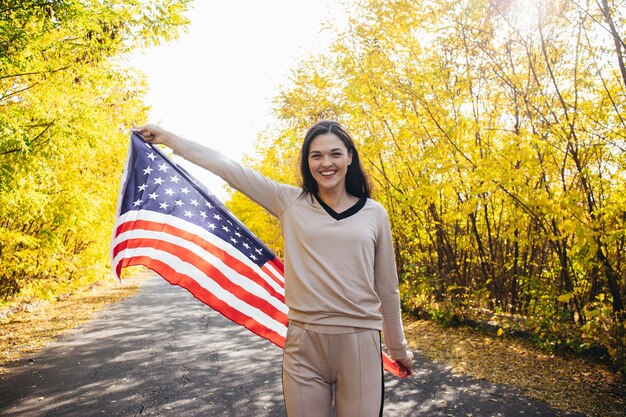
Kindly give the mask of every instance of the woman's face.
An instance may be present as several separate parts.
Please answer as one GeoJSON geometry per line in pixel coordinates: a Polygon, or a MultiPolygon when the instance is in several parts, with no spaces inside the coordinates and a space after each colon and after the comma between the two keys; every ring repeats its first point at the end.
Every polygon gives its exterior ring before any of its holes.
{"type": "Polygon", "coordinates": [[[348,167],[352,161],[352,155],[338,136],[333,133],[327,133],[316,136],[311,142],[308,157],[309,169],[320,191],[328,191],[341,190],[345,189],[345,179],[348,167]]]}

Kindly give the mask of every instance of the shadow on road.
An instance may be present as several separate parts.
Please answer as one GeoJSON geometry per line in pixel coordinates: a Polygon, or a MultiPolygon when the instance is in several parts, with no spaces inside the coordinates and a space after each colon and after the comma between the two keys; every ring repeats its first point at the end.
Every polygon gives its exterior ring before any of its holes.
{"type": "MultiPolygon", "coordinates": [[[[171,286],[159,277],[148,280],[139,294],[99,313],[92,321],[63,336],[38,354],[7,365],[8,373],[0,377],[0,415],[13,416],[83,417],[90,416],[284,416],[280,370],[281,350],[245,329],[233,324],[195,299],[183,289],[171,286]]],[[[563,415],[541,403],[520,396],[512,389],[453,375],[449,370],[418,356],[415,376],[410,379],[400,380],[387,375],[385,416],[555,416],[563,415]]]]}

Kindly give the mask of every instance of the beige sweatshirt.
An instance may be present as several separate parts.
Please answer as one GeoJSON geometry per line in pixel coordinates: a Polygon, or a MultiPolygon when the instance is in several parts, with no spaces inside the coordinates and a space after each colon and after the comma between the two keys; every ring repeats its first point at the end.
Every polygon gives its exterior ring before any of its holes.
{"type": "Polygon", "coordinates": [[[175,153],[223,178],[230,186],[246,195],[280,220],[284,243],[285,287],[286,304],[289,308],[288,319],[301,322],[322,325],[355,327],[382,330],[392,359],[401,359],[407,357],[406,344],[401,319],[398,283],[390,226],[385,209],[374,200],[364,199],[345,212],[338,214],[311,195],[296,187],[276,182],[228,158],[217,151],[187,140],[180,140],[175,153]]]}

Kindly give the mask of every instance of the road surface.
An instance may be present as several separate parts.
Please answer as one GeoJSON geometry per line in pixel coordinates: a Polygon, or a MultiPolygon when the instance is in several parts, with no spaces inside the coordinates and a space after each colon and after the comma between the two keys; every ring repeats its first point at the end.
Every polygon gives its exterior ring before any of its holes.
{"type": "MultiPolygon", "coordinates": [[[[91,321],[66,334],[37,354],[26,357],[7,366],[8,372],[0,376],[0,416],[43,417],[135,416],[241,416],[268,417],[285,415],[281,387],[281,350],[216,313],[194,298],[184,289],[170,285],[158,277],[147,280],[139,294],[98,313],[91,321]]],[[[472,416],[477,417],[500,416],[575,416],[548,408],[544,403],[521,396],[516,389],[456,375],[448,368],[416,355],[415,375],[409,379],[398,379],[386,374],[385,417],[412,416],[472,416]]]]}

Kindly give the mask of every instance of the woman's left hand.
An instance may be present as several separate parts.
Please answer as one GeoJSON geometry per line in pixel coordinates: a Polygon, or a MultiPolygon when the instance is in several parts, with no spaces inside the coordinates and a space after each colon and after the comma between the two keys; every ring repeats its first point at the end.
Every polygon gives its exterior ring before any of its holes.
{"type": "Polygon", "coordinates": [[[396,362],[399,366],[400,368],[400,372],[402,376],[409,376],[413,374],[413,359],[414,355],[411,351],[407,351],[407,355],[405,358],[396,360],[396,362]]]}

